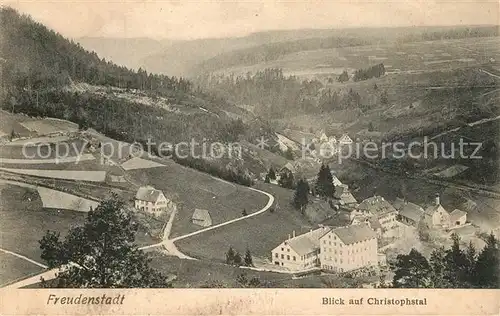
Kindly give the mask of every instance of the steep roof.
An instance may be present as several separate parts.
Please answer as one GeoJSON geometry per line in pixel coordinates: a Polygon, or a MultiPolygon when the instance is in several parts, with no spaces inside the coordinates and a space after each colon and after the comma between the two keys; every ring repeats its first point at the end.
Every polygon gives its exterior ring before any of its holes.
{"type": "Polygon", "coordinates": [[[382,229],[382,227],[377,217],[375,216],[366,216],[358,215],[354,217],[352,223],[351,221],[352,226],[355,220],[358,220],[358,223],[369,223],[371,228],[374,230],[381,229],[382,229]]]}
{"type": "Polygon", "coordinates": [[[156,202],[158,198],[163,192],[154,188],[150,186],[143,186],[145,187],[141,187],[138,189],[135,199],[150,202],[156,202]]]}
{"type": "Polygon", "coordinates": [[[319,241],[320,237],[330,229],[329,227],[321,227],[317,229],[304,234],[299,235],[286,241],[291,248],[299,255],[304,255],[309,253],[319,248],[319,241]]]}
{"type": "Polygon", "coordinates": [[[458,209],[454,209],[450,214],[450,221],[454,222],[454,221],[459,219],[461,217],[465,215],[466,217],[467,213],[466,212],[458,209]]]}
{"type": "Polygon", "coordinates": [[[401,210],[403,207],[405,203],[405,200],[401,198],[397,197],[395,201],[392,203],[393,207],[397,210],[401,210]]]}
{"type": "Polygon", "coordinates": [[[383,197],[379,196],[373,196],[375,197],[371,197],[364,200],[359,204],[358,209],[361,210],[370,212],[374,215],[379,215],[387,213],[396,211],[396,209],[386,200],[383,197]]]}
{"type": "Polygon", "coordinates": [[[356,225],[351,225],[343,227],[336,228],[331,231],[338,236],[343,243],[347,245],[372,239],[377,238],[375,231],[370,228],[367,224],[360,224],[356,225]]]}
{"type": "Polygon", "coordinates": [[[399,214],[416,222],[420,221],[424,214],[424,212],[423,208],[413,203],[409,202],[405,204],[404,204],[402,208],[400,209],[399,214]]]}
{"type": "Polygon", "coordinates": [[[339,142],[345,142],[349,143],[353,141],[352,140],[348,135],[349,134],[344,134],[340,137],[339,142]]]}
{"type": "Polygon", "coordinates": [[[435,204],[428,206],[425,210],[425,214],[431,216],[440,209],[441,209],[446,212],[446,210],[439,204],[435,204]]]}
{"type": "Polygon", "coordinates": [[[200,220],[204,221],[207,220],[211,220],[211,217],[209,211],[204,209],[195,209],[195,210],[192,216],[192,219],[196,220],[200,220]]]}

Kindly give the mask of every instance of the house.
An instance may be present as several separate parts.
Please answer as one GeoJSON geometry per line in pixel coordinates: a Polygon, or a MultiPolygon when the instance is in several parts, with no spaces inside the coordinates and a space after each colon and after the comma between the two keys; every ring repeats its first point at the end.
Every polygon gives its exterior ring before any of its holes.
{"type": "Polygon", "coordinates": [[[365,224],[360,224],[336,228],[328,230],[320,239],[320,261],[322,269],[337,272],[344,272],[372,266],[378,265],[378,250],[377,237],[375,231],[365,224]]]}
{"type": "Polygon", "coordinates": [[[439,194],[436,194],[434,203],[426,208],[424,214],[424,219],[429,227],[434,227],[439,226],[444,227],[448,227],[450,223],[450,214],[444,209],[440,203],[440,198],[439,194]]]}
{"type": "Polygon", "coordinates": [[[319,140],[321,143],[328,142],[329,138],[328,137],[324,132],[322,132],[319,138],[319,140]]]}
{"type": "Polygon", "coordinates": [[[167,199],[162,191],[156,189],[151,186],[145,186],[139,188],[135,197],[135,208],[142,211],[158,216],[165,212],[170,212],[176,210],[176,204],[171,201],[172,200],[167,199]]]}
{"type": "Polygon", "coordinates": [[[374,196],[364,200],[356,207],[357,211],[363,214],[368,215],[372,215],[376,216],[382,227],[382,237],[385,238],[399,237],[399,227],[397,223],[397,219],[398,211],[386,200],[380,196],[374,196]]]}
{"type": "Polygon", "coordinates": [[[271,251],[272,262],[276,265],[296,271],[305,270],[319,266],[319,239],[329,228],[327,227],[321,227],[315,230],[312,230],[307,233],[295,236],[295,230],[292,237],[290,237],[271,251]]]}
{"type": "Polygon", "coordinates": [[[337,140],[335,136],[331,136],[328,141],[330,144],[335,145],[337,144],[337,140]]]}
{"type": "Polygon", "coordinates": [[[208,227],[212,225],[212,220],[209,211],[204,209],[195,209],[195,210],[192,216],[192,223],[199,226],[204,227],[208,227]]]}
{"type": "Polygon", "coordinates": [[[460,226],[466,224],[467,220],[467,213],[461,210],[457,209],[454,209],[450,214],[450,227],[456,226],[460,226]]]}
{"type": "Polygon", "coordinates": [[[423,219],[424,215],[424,209],[418,205],[407,201],[408,200],[397,197],[393,204],[394,208],[398,211],[397,219],[402,223],[411,226],[417,227],[419,222],[423,219]]]}
{"type": "Polygon", "coordinates": [[[357,201],[349,190],[347,185],[344,184],[336,185],[334,179],[335,190],[334,194],[334,198],[337,199],[339,204],[348,206],[357,204],[357,201]]]}
{"type": "Polygon", "coordinates": [[[352,139],[347,135],[349,134],[343,134],[339,140],[338,143],[341,145],[348,145],[353,143],[352,139]]]}
{"type": "Polygon", "coordinates": [[[411,226],[417,227],[419,223],[423,218],[425,213],[423,208],[413,203],[405,201],[405,203],[403,204],[399,210],[398,220],[404,224],[411,226]]]}
{"type": "Polygon", "coordinates": [[[367,224],[373,230],[374,230],[377,235],[377,239],[382,237],[382,227],[377,217],[372,215],[373,216],[368,216],[356,215],[351,222],[351,225],[367,224]]]}

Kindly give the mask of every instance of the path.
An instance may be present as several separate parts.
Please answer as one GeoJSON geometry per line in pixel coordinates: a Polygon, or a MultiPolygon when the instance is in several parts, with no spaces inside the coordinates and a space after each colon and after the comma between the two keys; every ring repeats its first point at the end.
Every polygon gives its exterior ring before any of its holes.
{"type": "Polygon", "coordinates": [[[479,69],[479,71],[489,75],[498,79],[500,79],[500,76],[492,73],[483,69],[479,69]]]}
{"type": "Polygon", "coordinates": [[[14,252],[10,251],[0,248],[0,252],[1,252],[12,255],[16,257],[27,261],[40,267],[44,269],[45,269],[49,268],[45,265],[29,258],[14,252]]]}
{"type": "MultiPolygon", "coordinates": [[[[267,203],[263,208],[256,212],[222,223],[171,239],[169,237],[175,216],[176,211],[173,211],[164,229],[162,242],[155,244],[139,248],[140,250],[144,250],[162,246],[169,255],[175,256],[181,259],[197,260],[186,255],[177,249],[174,242],[180,240],[190,237],[237,222],[246,219],[256,216],[265,212],[274,204],[274,196],[264,191],[249,187],[248,189],[264,194],[270,198],[267,203]]],[[[54,279],[60,268],[56,268],[31,277],[7,286],[5,288],[21,288],[36,283],[40,282],[40,278],[42,277],[46,280],[54,279]]],[[[219,179],[224,182],[226,181],[219,179]]]]}
{"type": "Polygon", "coordinates": [[[182,259],[194,259],[184,254],[177,249],[174,242],[187,238],[212,230],[229,225],[236,222],[256,216],[263,213],[269,209],[273,205],[274,201],[274,196],[264,191],[249,187],[248,189],[264,194],[269,197],[267,204],[260,210],[247,215],[212,226],[190,233],[170,239],[168,238],[175,214],[173,212],[167,224],[164,232],[163,241],[159,243],[147,246],[140,248],[141,250],[148,249],[161,246],[165,247],[169,254],[176,256],[182,259]]]}

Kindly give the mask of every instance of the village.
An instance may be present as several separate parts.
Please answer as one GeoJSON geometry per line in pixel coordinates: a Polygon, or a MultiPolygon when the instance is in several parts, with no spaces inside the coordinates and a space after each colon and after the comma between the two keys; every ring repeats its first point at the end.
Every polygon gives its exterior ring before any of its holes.
{"type": "MultiPolygon", "coordinates": [[[[446,237],[458,229],[472,225],[467,219],[467,212],[458,209],[446,210],[441,204],[439,192],[425,205],[418,205],[400,197],[393,201],[389,201],[382,196],[377,195],[358,201],[350,191],[349,186],[341,182],[331,170],[331,183],[334,189],[332,197],[320,196],[316,191],[318,176],[311,177],[306,180],[309,190],[310,199],[303,212],[308,215],[321,213],[321,219],[338,218],[341,225],[319,223],[307,232],[298,235],[294,230],[274,248],[269,250],[268,258],[254,263],[253,269],[303,275],[319,272],[358,276],[378,274],[389,271],[387,255],[392,252],[408,252],[413,246],[411,242],[402,249],[397,245],[400,240],[407,240],[419,235],[423,228],[446,237]]],[[[158,217],[163,213],[171,214],[176,211],[176,204],[164,196],[163,192],[151,186],[140,187],[135,198],[135,208],[158,217]]],[[[261,175],[263,181],[276,186],[282,185],[285,178],[297,175],[297,163],[290,162],[278,170],[261,175]]],[[[347,134],[343,134],[338,140],[334,137],[327,137],[322,130],[317,138],[312,139],[313,143],[321,145],[327,143],[340,151],[343,146],[351,145],[353,141],[347,134]]],[[[196,208],[190,216],[192,224],[204,228],[212,226],[210,211],[196,208]]],[[[279,208],[278,202],[272,207],[279,208]]]]}

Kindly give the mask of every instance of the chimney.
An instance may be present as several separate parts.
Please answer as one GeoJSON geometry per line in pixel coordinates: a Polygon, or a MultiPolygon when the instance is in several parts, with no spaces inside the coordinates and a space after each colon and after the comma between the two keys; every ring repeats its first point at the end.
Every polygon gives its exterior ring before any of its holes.
{"type": "Polygon", "coordinates": [[[440,205],[440,197],[439,193],[436,193],[435,196],[435,205],[438,206],[440,205]]]}
{"type": "Polygon", "coordinates": [[[288,238],[288,240],[291,239],[291,235],[289,233],[288,238]]]}
{"type": "Polygon", "coordinates": [[[295,238],[295,229],[293,232],[293,238],[295,238]]]}

